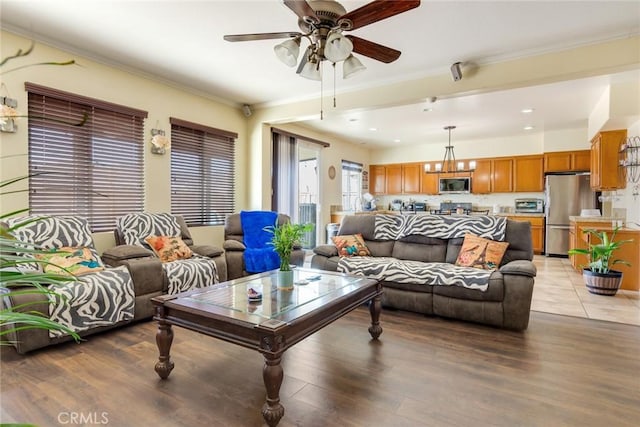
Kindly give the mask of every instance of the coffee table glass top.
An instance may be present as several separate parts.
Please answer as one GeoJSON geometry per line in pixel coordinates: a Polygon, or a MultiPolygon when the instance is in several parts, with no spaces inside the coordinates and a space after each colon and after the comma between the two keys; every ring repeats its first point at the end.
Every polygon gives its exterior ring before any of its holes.
{"type": "Polygon", "coordinates": [[[205,288],[200,292],[190,293],[185,299],[230,310],[239,313],[257,316],[264,320],[273,319],[287,312],[310,304],[324,298],[330,298],[330,294],[337,298],[361,287],[370,280],[363,277],[346,276],[341,274],[301,268],[293,269],[294,284],[293,289],[287,290],[278,285],[279,278],[277,270],[262,274],[243,278],[205,288]],[[250,288],[262,294],[262,298],[255,300],[249,299],[249,292],[250,288]]]}

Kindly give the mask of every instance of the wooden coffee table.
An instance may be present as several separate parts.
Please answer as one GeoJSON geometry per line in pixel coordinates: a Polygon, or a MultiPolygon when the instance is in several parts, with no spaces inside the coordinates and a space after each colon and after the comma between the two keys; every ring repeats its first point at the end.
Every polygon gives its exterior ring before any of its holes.
{"type": "Polygon", "coordinates": [[[266,401],[262,409],[262,415],[269,426],[276,426],[284,414],[284,408],[280,402],[279,391],[283,380],[282,355],[290,347],[366,302],[370,302],[371,326],[367,329],[374,340],[383,332],[379,322],[382,288],[381,283],[373,279],[311,269],[295,268],[294,280],[308,283],[294,286],[292,291],[279,288],[277,271],[254,275],[175,295],[164,295],[152,299],[156,312],[154,319],[158,321],[157,343],[159,351],[159,359],[154,369],[162,379],[166,379],[175,366],[169,357],[173,336],[172,325],[176,325],[255,350],[264,355],[263,379],[266,390],[266,401]],[[261,301],[249,301],[247,295],[249,287],[263,294],[261,301]]]}

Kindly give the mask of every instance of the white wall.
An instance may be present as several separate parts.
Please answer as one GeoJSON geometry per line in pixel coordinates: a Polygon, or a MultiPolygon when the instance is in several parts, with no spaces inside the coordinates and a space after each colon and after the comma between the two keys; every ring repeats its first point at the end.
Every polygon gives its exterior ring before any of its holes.
{"type": "MultiPolygon", "coordinates": [[[[168,212],[171,208],[170,154],[159,156],[150,153],[150,129],[158,127],[170,134],[169,117],[174,117],[237,133],[236,195],[237,209],[247,205],[247,177],[251,171],[244,166],[244,161],[247,157],[247,121],[239,109],[210,99],[180,90],[153,80],[108,66],[38,43],[31,55],[10,62],[11,67],[42,62],[75,60],[79,65],[61,67],[51,66],[36,66],[4,74],[2,79],[10,96],[18,100],[18,110],[25,114],[27,109],[27,94],[24,88],[24,82],[30,82],[147,111],[149,115],[145,123],[145,156],[144,160],[145,176],[145,210],[152,212],[168,212]]],[[[28,174],[28,137],[26,120],[19,120],[17,133],[2,133],[0,144],[1,165],[0,176],[2,180],[28,174]]],[[[199,227],[192,230],[195,243],[222,245],[223,227],[199,227]]],[[[12,55],[19,49],[27,50],[31,41],[3,31],[1,51],[2,58],[12,55]]],[[[28,194],[24,192],[13,196],[2,198],[2,213],[28,207],[28,194]]],[[[96,243],[100,251],[114,244],[112,233],[96,233],[96,243]]]]}

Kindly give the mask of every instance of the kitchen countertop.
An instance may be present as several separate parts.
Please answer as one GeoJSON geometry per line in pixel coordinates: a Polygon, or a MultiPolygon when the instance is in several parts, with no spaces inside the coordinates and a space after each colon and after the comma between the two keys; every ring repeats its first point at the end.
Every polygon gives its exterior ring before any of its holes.
{"type": "MultiPolygon", "coordinates": [[[[374,211],[337,211],[331,212],[331,214],[340,215],[353,215],[382,214],[409,214],[413,212],[408,211],[386,210],[376,210],[374,211]]],[[[489,215],[493,216],[526,217],[544,217],[544,213],[491,213],[490,211],[489,215]]],[[[415,214],[421,215],[425,214],[429,214],[429,212],[419,211],[415,214]]]]}
{"type": "Polygon", "coordinates": [[[621,218],[614,217],[596,216],[571,216],[570,215],[569,220],[575,222],[606,222],[610,223],[615,220],[620,220],[621,218]]]}

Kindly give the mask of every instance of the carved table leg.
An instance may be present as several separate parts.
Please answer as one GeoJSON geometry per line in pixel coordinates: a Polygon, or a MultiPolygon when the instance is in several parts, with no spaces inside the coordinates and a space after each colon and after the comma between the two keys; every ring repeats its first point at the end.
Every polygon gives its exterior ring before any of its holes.
{"type": "Polygon", "coordinates": [[[263,378],[267,394],[266,401],[262,409],[262,416],[270,427],[275,427],[284,414],[284,408],[280,402],[279,392],[283,379],[283,370],[281,364],[281,354],[276,355],[264,353],[265,363],[263,370],[263,378]]]}
{"type": "Polygon", "coordinates": [[[376,295],[370,302],[369,307],[372,323],[368,330],[373,339],[378,339],[382,332],[382,328],[380,325],[379,319],[381,311],[381,299],[380,295],[376,295]]]}
{"type": "Polygon", "coordinates": [[[155,370],[162,379],[167,379],[175,364],[170,360],[170,350],[173,339],[173,335],[172,326],[163,320],[159,320],[158,330],[156,334],[156,341],[159,351],[159,360],[155,366],[155,370]]]}

